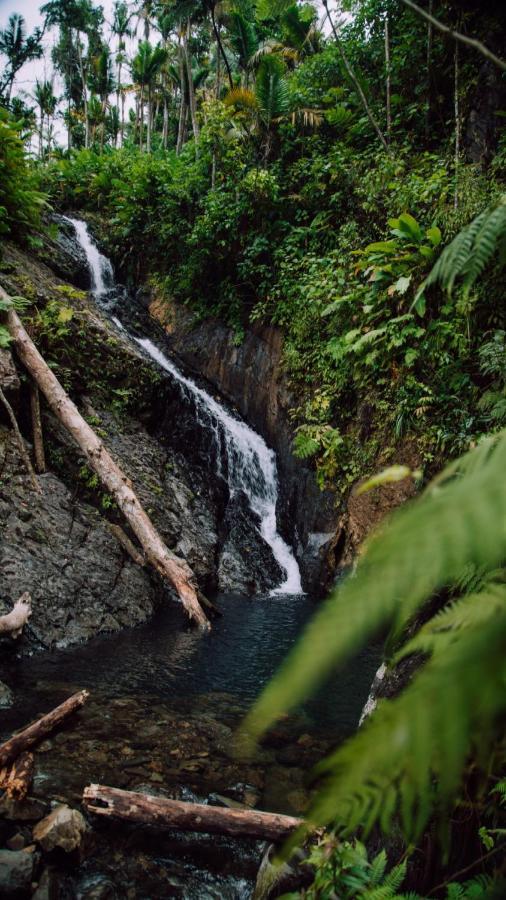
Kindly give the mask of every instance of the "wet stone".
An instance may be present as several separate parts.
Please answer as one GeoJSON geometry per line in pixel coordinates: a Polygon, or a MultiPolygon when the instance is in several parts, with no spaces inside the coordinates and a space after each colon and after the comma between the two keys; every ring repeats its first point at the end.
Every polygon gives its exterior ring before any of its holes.
{"type": "Polygon", "coordinates": [[[25,896],[26,892],[30,890],[36,859],[34,855],[23,851],[0,850],[0,897],[20,897],[25,896]]]}
{"type": "Polygon", "coordinates": [[[45,818],[34,827],[33,834],[34,839],[47,852],[57,849],[61,849],[67,853],[74,851],[80,847],[85,833],[87,829],[87,825],[81,813],[62,804],[57,807],[45,818]]]}

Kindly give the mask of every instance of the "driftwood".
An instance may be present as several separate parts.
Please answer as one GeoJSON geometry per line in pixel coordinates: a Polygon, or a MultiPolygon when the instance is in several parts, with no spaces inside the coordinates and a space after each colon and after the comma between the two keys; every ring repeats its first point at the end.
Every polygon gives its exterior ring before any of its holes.
{"type": "MultiPolygon", "coordinates": [[[[42,492],[28,454],[23,437],[20,431],[15,414],[1,387],[0,389],[0,400],[6,411],[10,420],[20,455],[32,483],[33,489],[38,493],[42,492]]],[[[0,296],[4,293],[0,290],[0,296]]]]}
{"type": "Polygon", "coordinates": [[[31,614],[31,598],[29,592],[24,592],[16,602],[10,612],[0,617],[0,634],[9,633],[12,637],[17,638],[22,632],[23,628],[31,614]]]}
{"type": "MultiPolygon", "coordinates": [[[[193,573],[188,564],[171,553],[156,530],[135,494],[130,481],[114,461],[103,443],[82,416],[38,351],[14,310],[9,309],[5,315],[5,320],[13,341],[18,356],[45,397],[50,408],[74,439],[105,487],[113,496],[141,545],[148,560],[160,574],[174,586],[188,615],[203,629],[210,629],[210,623],[199,602],[198,590],[193,573]]],[[[0,288],[0,297],[7,298],[5,292],[0,288]]]]}
{"type": "Polygon", "coordinates": [[[34,767],[34,758],[32,753],[24,752],[18,757],[10,767],[8,766],[0,770],[0,788],[3,789],[10,798],[16,801],[23,800],[28,794],[33,781],[34,767]]]}
{"type": "Polygon", "coordinates": [[[40,473],[44,473],[46,469],[40,405],[40,394],[37,385],[32,383],[30,387],[30,401],[32,425],[33,440],[35,463],[36,470],[40,473]]]}
{"type": "Polygon", "coordinates": [[[236,838],[248,838],[278,842],[284,840],[302,824],[302,820],[289,816],[247,809],[241,810],[224,808],[201,804],[184,802],[132,792],[95,784],[91,784],[83,791],[83,804],[89,812],[100,816],[123,820],[135,824],[149,825],[167,829],[225,835],[236,838]]]}
{"type": "Polygon", "coordinates": [[[73,695],[53,710],[15,735],[8,741],[0,746],[0,768],[8,766],[14,762],[19,755],[37,744],[41,741],[75,711],[81,708],[89,696],[88,691],[84,690],[73,695]]]}

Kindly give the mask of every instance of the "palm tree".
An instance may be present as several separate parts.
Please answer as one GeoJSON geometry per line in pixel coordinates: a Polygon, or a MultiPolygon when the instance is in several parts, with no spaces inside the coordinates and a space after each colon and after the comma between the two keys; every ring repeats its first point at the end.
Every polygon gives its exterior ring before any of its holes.
{"type": "Polygon", "coordinates": [[[55,112],[58,101],[54,93],[54,88],[53,81],[45,80],[40,82],[37,78],[34,93],[34,98],[39,108],[39,114],[40,118],[38,131],[39,133],[39,158],[43,157],[43,142],[44,128],[47,118],[47,145],[46,149],[49,153],[51,141],[51,119],[55,112]]]}
{"type": "Polygon", "coordinates": [[[151,144],[153,117],[153,88],[157,78],[168,56],[167,50],[160,46],[152,47],[149,41],[140,41],[138,51],[131,64],[131,72],[134,83],[139,87],[139,111],[138,118],[140,126],[140,146],[142,150],[143,143],[145,90],[147,92],[147,100],[148,106],[146,148],[147,152],[151,152],[151,144]]]}
{"type": "Polygon", "coordinates": [[[36,28],[32,35],[26,35],[26,25],[24,17],[18,13],[14,13],[9,18],[7,28],[0,32],[0,54],[7,56],[7,64],[0,82],[0,97],[5,95],[6,103],[10,103],[13,84],[16,74],[27,61],[41,57],[43,52],[42,43],[44,29],[36,28]]]}
{"type": "Polygon", "coordinates": [[[105,123],[110,94],[114,92],[116,85],[113,73],[111,55],[108,46],[103,46],[99,54],[94,58],[89,80],[89,84],[92,91],[96,93],[100,99],[102,108],[101,133],[101,148],[103,148],[105,133],[105,123]]]}
{"type": "Polygon", "coordinates": [[[120,93],[121,95],[121,108],[120,125],[121,143],[123,143],[124,135],[124,117],[125,95],[121,82],[122,78],[122,68],[127,59],[125,39],[133,34],[130,25],[132,15],[129,11],[127,3],[116,0],[114,8],[114,16],[112,26],[113,33],[118,39],[116,55],[117,73],[117,85],[116,89],[117,97],[117,106],[120,107],[120,93]]]}

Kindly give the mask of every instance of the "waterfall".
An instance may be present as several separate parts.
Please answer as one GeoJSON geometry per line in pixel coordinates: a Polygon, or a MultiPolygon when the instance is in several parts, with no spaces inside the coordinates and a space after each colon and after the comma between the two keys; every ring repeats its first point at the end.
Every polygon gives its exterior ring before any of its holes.
{"type": "MultiPolygon", "coordinates": [[[[219,474],[227,480],[231,499],[240,491],[246,495],[251,510],[260,522],[260,533],[284,573],[283,581],[270,593],[275,594],[300,594],[302,590],[299,567],[291,549],[277,530],[276,511],[278,496],[278,479],[275,453],[256,432],[243,421],[234,415],[206,391],[181,372],[172,360],[167,357],[149,338],[133,337],[135,341],[149,357],[178,383],[183,393],[194,401],[198,423],[211,430],[216,440],[219,474]]],[[[115,287],[113,271],[110,261],[100,253],[92,239],[84,222],[64,217],[75,227],[76,236],[86,256],[92,279],[92,291],[98,300],[115,287]]],[[[112,317],[116,325],[126,331],[120,320],[112,317]]]]}

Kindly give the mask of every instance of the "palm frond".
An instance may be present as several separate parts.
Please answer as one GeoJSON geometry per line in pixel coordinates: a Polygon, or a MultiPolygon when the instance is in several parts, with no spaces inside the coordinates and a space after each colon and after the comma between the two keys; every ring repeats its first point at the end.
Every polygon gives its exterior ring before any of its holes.
{"type": "Polygon", "coordinates": [[[289,109],[289,100],[288,85],[284,75],[284,64],[277,56],[269,55],[263,57],[259,66],[256,79],[256,94],[260,110],[264,119],[267,123],[286,114],[289,109]]]}
{"type": "Polygon", "coordinates": [[[232,106],[238,109],[249,110],[258,110],[258,104],[256,96],[254,92],[246,88],[237,87],[228,91],[223,101],[226,106],[232,106]]]}

